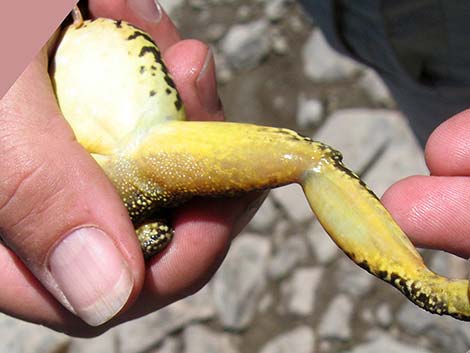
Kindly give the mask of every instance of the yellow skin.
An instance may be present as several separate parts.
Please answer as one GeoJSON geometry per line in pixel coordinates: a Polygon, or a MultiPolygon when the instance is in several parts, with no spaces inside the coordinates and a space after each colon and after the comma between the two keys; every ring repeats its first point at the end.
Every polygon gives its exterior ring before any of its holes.
{"type": "Polygon", "coordinates": [[[60,107],[74,130],[78,140],[93,156],[114,184],[128,210],[137,232],[145,257],[150,257],[163,248],[171,240],[172,230],[164,222],[164,211],[194,196],[228,196],[255,190],[263,190],[296,182],[302,186],[311,208],[323,226],[340,248],[357,264],[379,278],[393,285],[413,302],[426,310],[440,315],[447,314],[462,320],[470,320],[469,282],[465,280],[452,280],[435,274],[426,267],[419,253],[370,189],[352,172],[342,164],[340,153],[321,143],[302,136],[291,130],[244,124],[221,122],[185,122],[184,108],[172,81],[161,59],[159,51],[148,34],[122,21],[99,19],[75,24],[67,29],[57,49],[51,73],[60,107]]]}

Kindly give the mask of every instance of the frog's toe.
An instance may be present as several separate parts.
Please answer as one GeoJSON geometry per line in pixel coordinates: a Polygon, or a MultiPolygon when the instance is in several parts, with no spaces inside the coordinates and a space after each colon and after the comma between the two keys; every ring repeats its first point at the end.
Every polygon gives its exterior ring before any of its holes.
{"type": "Polygon", "coordinates": [[[161,221],[156,221],[156,222],[145,224],[139,227],[136,231],[145,259],[148,259],[155,255],[164,249],[169,243],[173,237],[174,231],[172,228],[165,223],[161,221]]]}

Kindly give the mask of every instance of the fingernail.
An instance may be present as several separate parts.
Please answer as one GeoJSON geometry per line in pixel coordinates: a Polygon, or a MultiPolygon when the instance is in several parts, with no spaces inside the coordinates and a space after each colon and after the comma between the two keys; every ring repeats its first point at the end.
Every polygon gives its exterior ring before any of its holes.
{"type": "Polygon", "coordinates": [[[219,97],[217,91],[217,84],[215,72],[215,66],[213,54],[211,49],[209,49],[206,55],[205,61],[200,73],[196,81],[197,94],[202,105],[208,113],[216,113],[221,109],[221,105],[219,97]]]}
{"type": "Polygon", "coordinates": [[[127,3],[129,7],[145,20],[149,22],[158,23],[162,18],[162,10],[160,5],[157,0],[128,0],[127,3]]]}
{"type": "Polygon", "coordinates": [[[133,288],[133,280],[127,265],[122,258],[121,254],[112,241],[104,232],[95,228],[82,228],[73,232],[58,244],[49,258],[49,267],[52,277],[77,316],[81,318],[90,325],[97,326],[107,321],[116,315],[126,303],[133,288]]]}

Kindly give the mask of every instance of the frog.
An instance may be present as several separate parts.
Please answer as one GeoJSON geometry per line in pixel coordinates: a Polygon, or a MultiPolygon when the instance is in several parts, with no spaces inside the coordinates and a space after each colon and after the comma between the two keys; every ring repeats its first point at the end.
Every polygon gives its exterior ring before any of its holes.
{"type": "Polygon", "coordinates": [[[73,13],[74,22],[63,30],[52,60],[50,74],[59,107],[73,130],[79,143],[87,150],[103,170],[119,194],[135,227],[144,258],[149,259],[163,251],[172,240],[173,230],[166,215],[194,197],[231,197],[250,192],[267,190],[294,183],[300,184],[314,215],[339,248],[358,266],[396,288],[412,302],[427,311],[439,315],[449,315],[459,320],[470,321],[470,292],[468,279],[450,279],[435,273],[427,267],[421,255],[378,198],[360,177],[344,165],[341,153],[329,146],[286,128],[231,122],[187,121],[183,102],[162,57],[160,50],[148,33],[125,21],[107,18],[84,20],[76,7],[73,13]]]}

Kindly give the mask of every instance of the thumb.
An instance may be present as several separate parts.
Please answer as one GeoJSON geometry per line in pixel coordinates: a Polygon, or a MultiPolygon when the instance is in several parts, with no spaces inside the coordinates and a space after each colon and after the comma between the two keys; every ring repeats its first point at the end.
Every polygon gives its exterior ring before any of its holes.
{"type": "Polygon", "coordinates": [[[444,176],[411,176],[396,183],[387,190],[382,199],[385,205],[405,232],[412,240],[416,246],[443,250],[465,258],[470,257],[470,218],[468,214],[468,202],[470,194],[470,178],[463,176],[448,177],[444,176]]]}
{"type": "MultiPolygon", "coordinates": [[[[144,267],[140,249],[126,210],[113,187],[99,167],[91,157],[76,141],[70,128],[60,113],[56,103],[47,71],[47,55],[44,49],[29,66],[0,103],[0,153],[2,157],[0,169],[0,228],[3,241],[23,262],[48,291],[68,309],[91,325],[99,325],[113,317],[137,296],[143,281],[144,267]]],[[[16,298],[8,298],[13,302],[16,298]]]]}

